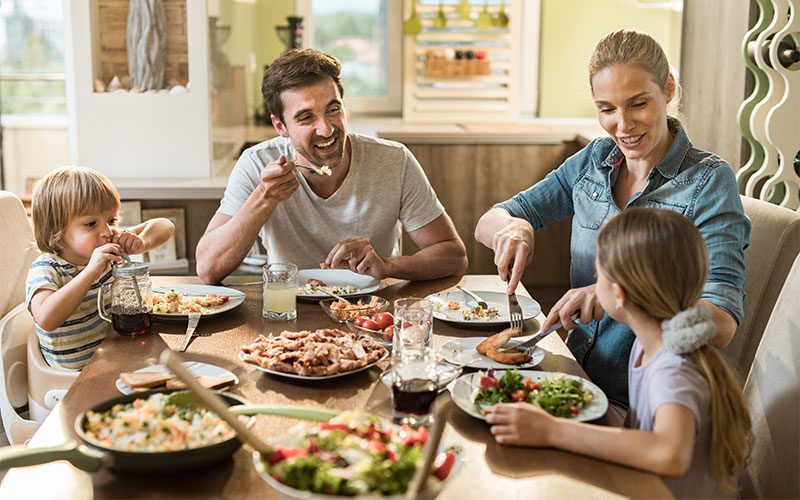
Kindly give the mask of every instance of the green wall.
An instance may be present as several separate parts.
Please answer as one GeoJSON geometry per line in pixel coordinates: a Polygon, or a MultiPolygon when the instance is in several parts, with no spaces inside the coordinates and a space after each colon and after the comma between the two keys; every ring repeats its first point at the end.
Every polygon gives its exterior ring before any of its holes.
{"type": "Polygon", "coordinates": [[[589,59],[596,44],[602,36],[611,31],[622,28],[640,29],[650,34],[661,43],[673,68],[680,68],[680,58],[681,13],[668,9],[634,7],[635,0],[541,0],[541,20],[539,85],[539,117],[596,117],[596,109],[592,101],[589,89],[587,68],[589,59]]]}

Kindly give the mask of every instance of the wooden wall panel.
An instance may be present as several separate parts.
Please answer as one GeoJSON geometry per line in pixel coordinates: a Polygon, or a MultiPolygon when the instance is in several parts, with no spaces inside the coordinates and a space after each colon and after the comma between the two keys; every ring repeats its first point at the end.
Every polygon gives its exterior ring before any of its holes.
{"type": "MultiPolygon", "coordinates": [[[[99,66],[94,75],[107,85],[113,77],[117,76],[121,79],[128,74],[126,30],[129,0],[97,0],[99,28],[98,38],[99,52],[98,56],[99,66]]],[[[186,0],[163,0],[167,22],[167,56],[164,82],[166,87],[178,83],[185,85],[188,80],[188,46],[186,16],[186,0]]]]}
{"type": "Polygon", "coordinates": [[[730,163],[734,170],[738,170],[742,163],[742,139],[737,120],[738,109],[745,96],[746,69],[741,54],[741,43],[749,27],[750,9],[751,2],[747,0],[684,0],[680,83],[683,87],[682,108],[690,138],[696,146],[714,152],[730,163]]]}

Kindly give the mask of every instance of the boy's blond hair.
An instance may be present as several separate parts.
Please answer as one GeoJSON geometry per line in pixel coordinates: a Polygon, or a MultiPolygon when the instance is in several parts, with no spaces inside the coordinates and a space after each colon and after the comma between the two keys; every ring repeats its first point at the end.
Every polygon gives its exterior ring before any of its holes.
{"type": "Polygon", "coordinates": [[[82,167],[67,166],[52,171],[34,185],[32,201],[32,215],[36,244],[42,252],[57,253],[62,249],[63,237],[70,222],[75,218],[95,210],[117,210],[120,206],[120,199],[117,190],[107,178],[93,169],[82,167]]]}

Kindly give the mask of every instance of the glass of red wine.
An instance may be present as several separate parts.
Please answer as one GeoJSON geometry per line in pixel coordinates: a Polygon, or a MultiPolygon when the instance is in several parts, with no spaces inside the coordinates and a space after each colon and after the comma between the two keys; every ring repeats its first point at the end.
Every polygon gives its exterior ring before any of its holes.
{"type": "Polygon", "coordinates": [[[393,415],[392,419],[394,423],[417,427],[429,424],[431,407],[438,394],[438,376],[437,363],[435,357],[430,352],[423,356],[395,356],[390,370],[393,408],[393,415]]]}

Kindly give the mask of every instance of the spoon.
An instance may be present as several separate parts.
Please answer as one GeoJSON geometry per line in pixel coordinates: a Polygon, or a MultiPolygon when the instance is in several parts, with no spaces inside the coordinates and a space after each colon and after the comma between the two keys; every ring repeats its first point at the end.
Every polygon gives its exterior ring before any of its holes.
{"type": "Polygon", "coordinates": [[[417,498],[424,487],[427,479],[431,472],[431,467],[438,450],[441,439],[448,415],[451,408],[451,396],[447,393],[443,393],[434,401],[432,410],[433,420],[433,426],[430,430],[429,437],[423,449],[423,462],[419,468],[417,468],[404,497],[407,499],[413,499],[417,498]]]}
{"type": "Polygon", "coordinates": [[[160,356],[160,362],[168,367],[197,397],[202,402],[235,430],[239,439],[248,444],[261,454],[266,455],[271,452],[271,448],[253,432],[249,429],[232,413],[228,410],[228,406],[223,399],[211,391],[202,386],[184,366],[182,357],[170,349],[165,349],[160,356]]]}
{"type": "Polygon", "coordinates": [[[325,165],[321,168],[317,168],[297,163],[295,163],[295,166],[307,169],[309,171],[314,175],[321,176],[331,176],[332,174],[330,168],[325,165]]]}
{"type": "Polygon", "coordinates": [[[315,290],[327,295],[355,306],[356,304],[345,298],[331,292],[325,290],[321,287],[316,287],[315,290]]]}
{"type": "MultiPolygon", "coordinates": [[[[140,310],[143,306],[143,301],[136,276],[131,276],[133,280],[135,293],[138,303],[140,310]]],[[[131,265],[132,261],[128,255],[124,253],[120,255],[123,262],[126,266],[131,265]]]]}

